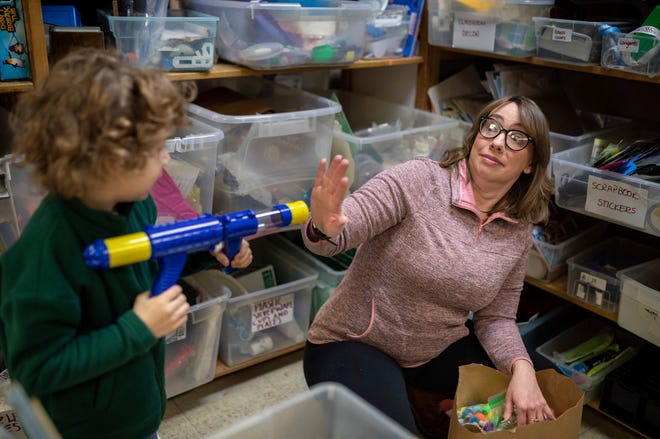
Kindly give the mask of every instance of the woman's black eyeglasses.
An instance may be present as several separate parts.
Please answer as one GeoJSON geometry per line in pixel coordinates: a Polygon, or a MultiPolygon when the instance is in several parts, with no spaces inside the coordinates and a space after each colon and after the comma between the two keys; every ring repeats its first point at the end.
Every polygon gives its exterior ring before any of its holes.
{"type": "Polygon", "coordinates": [[[495,119],[484,116],[480,118],[479,132],[484,138],[491,139],[497,137],[501,132],[505,132],[505,145],[510,149],[514,151],[521,151],[531,143],[535,142],[532,137],[520,130],[510,130],[504,129],[500,123],[495,119]]]}

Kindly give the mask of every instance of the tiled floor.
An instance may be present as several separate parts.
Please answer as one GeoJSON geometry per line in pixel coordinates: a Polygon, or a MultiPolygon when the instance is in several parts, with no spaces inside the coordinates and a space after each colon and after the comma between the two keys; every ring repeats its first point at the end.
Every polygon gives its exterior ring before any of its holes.
{"type": "MultiPolygon", "coordinates": [[[[205,438],[244,417],[248,416],[276,403],[308,390],[302,372],[302,350],[266,362],[215,380],[208,384],[170,399],[168,403],[166,416],[159,431],[160,439],[192,439],[205,438]]],[[[579,439],[632,439],[640,437],[610,420],[585,405],[583,412],[582,428],[579,439]]]]}

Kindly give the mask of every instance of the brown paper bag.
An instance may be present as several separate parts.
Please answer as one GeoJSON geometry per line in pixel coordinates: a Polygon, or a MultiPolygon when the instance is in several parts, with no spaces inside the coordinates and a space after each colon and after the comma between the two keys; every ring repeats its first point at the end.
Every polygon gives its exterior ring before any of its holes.
{"type": "Polygon", "coordinates": [[[504,438],[517,439],[578,439],[580,430],[584,393],[568,378],[551,369],[543,370],[536,373],[537,379],[542,392],[549,405],[554,411],[557,420],[540,422],[519,427],[514,430],[506,430],[488,433],[473,432],[458,423],[457,408],[486,402],[489,397],[506,390],[510,377],[494,369],[478,364],[470,364],[459,367],[459,380],[454,403],[455,408],[451,417],[449,433],[449,439],[500,439],[504,438]]]}

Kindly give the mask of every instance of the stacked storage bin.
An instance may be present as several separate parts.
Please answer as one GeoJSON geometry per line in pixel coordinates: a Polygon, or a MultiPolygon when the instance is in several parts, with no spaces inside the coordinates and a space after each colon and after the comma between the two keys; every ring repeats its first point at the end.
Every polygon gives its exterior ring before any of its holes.
{"type": "Polygon", "coordinates": [[[645,349],[634,358],[606,376],[603,386],[602,396],[600,400],[599,408],[606,413],[650,437],[655,437],[660,429],[660,388],[660,371],[657,366],[657,358],[660,358],[660,349],[654,346],[647,345],[645,349]]]}
{"type": "Polygon", "coordinates": [[[610,29],[603,41],[601,60],[601,65],[607,68],[643,74],[652,77],[660,73],[660,5],[656,5],[640,26],[627,33],[623,33],[618,29],[610,29]]]}
{"type": "Polygon", "coordinates": [[[621,280],[616,276],[619,271],[648,261],[660,255],[660,249],[656,249],[619,237],[612,237],[586,249],[568,259],[568,273],[567,294],[577,299],[610,313],[617,313],[619,308],[621,280]]]}
{"type": "Polygon", "coordinates": [[[43,195],[31,181],[31,166],[25,165],[17,161],[12,155],[8,155],[0,159],[1,168],[0,173],[4,175],[4,183],[6,190],[6,199],[7,203],[3,203],[2,211],[4,220],[10,223],[3,227],[3,235],[7,232],[7,238],[11,239],[10,230],[14,233],[13,239],[16,239],[25,227],[29,219],[40,203],[43,195]]]}
{"type": "Polygon", "coordinates": [[[214,271],[209,270],[184,278],[187,283],[195,287],[201,300],[189,309],[187,323],[166,336],[165,365],[165,373],[166,393],[168,398],[200,386],[213,380],[216,370],[223,314],[229,297],[231,293],[221,282],[215,282],[214,271]]]}
{"type": "Polygon", "coordinates": [[[541,239],[539,236],[533,236],[533,246],[528,259],[526,274],[531,277],[547,282],[552,281],[567,272],[567,260],[572,256],[594,244],[604,235],[606,227],[606,223],[602,222],[597,222],[563,239],[557,241],[541,239]]]}
{"type": "Polygon", "coordinates": [[[235,273],[234,277],[242,286],[232,288],[232,296],[228,301],[223,320],[223,326],[220,341],[220,357],[226,365],[233,366],[304,342],[309,324],[311,294],[319,274],[303,260],[278,245],[281,241],[272,242],[276,236],[267,236],[251,241],[251,245],[255,261],[245,270],[235,273]]]}
{"type": "Polygon", "coordinates": [[[299,2],[263,1],[242,2],[227,0],[184,0],[186,7],[218,17],[216,42],[220,56],[226,60],[255,69],[266,69],[300,67],[314,65],[348,65],[362,57],[365,45],[367,20],[376,13],[375,3],[364,1],[322,0],[307,0],[299,2]]]}
{"type": "MultiPolygon", "coordinates": [[[[335,116],[341,109],[340,105],[333,101],[306,92],[288,88],[260,78],[238,78],[231,80],[222,81],[222,90],[235,94],[252,103],[258,103],[263,110],[239,115],[222,114],[195,104],[188,106],[192,117],[222,131],[225,137],[219,150],[217,163],[213,213],[218,214],[247,209],[258,211],[269,208],[276,204],[308,199],[320,160],[329,157],[335,116]]],[[[218,102],[212,94],[209,103],[218,102]]]]}
{"type": "Polygon", "coordinates": [[[106,11],[99,11],[102,25],[110,31],[114,37],[115,46],[128,62],[144,67],[156,67],[171,71],[208,71],[215,63],[215,43],[218,18],[213,16],[190,10],[170,10],[167,16],[114,16],[106,11]]]}
{"type": "Polygon", "coordinates": [[[350,265],[355,254],[356,250],[352,249],[329,258],[314,254],[305,248],[300,232],[289,232],[286,239],[282,238],[277,240],[281,241],[280,245],[302,260],[317,271],[318,277],[316,284],[312,292],[310,316],[310,324],[312,323],[318,311],[328,299],[345,275],[350,265]]]}
{"type": "Polygon", "coordinates": [[[604,22],[584,21],[539,17],[533,17],[536,35],[536,55],[541,58],[563,62],[583,65],[600,64],[602,45],[604,37],[612,27],[627,29],[629,22],[604,22]]]}
{"type": "Polygon", "coordinates": [[[344,145],[343,150],[349,151],[354,163],[353,174],[348,173],[351,189],[356,189],[380,171],[420,155],[440,159],[446,150],[460,148],[469,124],[410,107],[383,101],[372,97],[341,91],[335,91],[336,98],[340,102],[348,125],[343,130],[335,129],[334,134],[335,147],[338,143],[344,145]]]}
{"type": "Polygon", "coordinates": [[[620,326],[656,345],[660,346],[660,301],[660,259],[655,259],[620,271],[616,274],[621,283],[621,298],[619,306],[618,321],[620,326]]]}
{"type": "MultiPolygon", "coordinates": [[[[213,195],[215,180],[215,163],[219,146],[223,140],[224,134],[219,130],[194,119],[190,118],[191,125],[183,129],[173,137],[166,141],[166,147],[170,155],[170,161],[165,170],[176,186],[181,196],[197,214],[208,213],[212,211],[213,195]]],[[[180,198],[172,199],[173,188],[165,187],[162,200],[157,194],[156,190],[152,191],[158,208],[159,222],[168,222],[193,216],[191,211],[188,215],[178,212],[176,207],[180,198]]]]}
{"type": "Polygon", "coordinates": [[[410,19],[408,7],[402,5],[390,4],[383,11],[367,20],[367,34],[363,58],[400,57],[404,55],[404,48],[408,34],[408,30],[411,19],[410,19]]]}
{"type": "Polygon", "coordinates": [[[618,32],[614,32],[608,33],[602,44],[601,65],[609,69],[618,70],[642,74],[650,77],[654,77],[660,74],[660,40],[653,36],[640,32],[633,31],[628,33],[618,32]]]}
{"type": "Polygon", "coordinates": [[[514,56],[533,56],[536,52],[535,29],[532,17],[547,17],[554,0],[443,0],[428,2],[428,14],[429,44],[489,52],[494,52],[514,56]]]}
{"type": "Polygon", "coordinates": [[[551,160],[556,192],[556,202],[559,207],[586,214],[611,222],[617,223],[633,229],[660,236],[660,184],[634,175],[627,175],[591,167],[593,145],[590,143],[553,154],[551,160]]]}
{"type": "Polygon", "coordinates": [[[539,346],[536,351],[556,366],[562,373],[571,378],[585,393],[585,403],[598,398],[603,382],[607,374],[624,364],[636,355],[642,347],[642,341],[637,337],[598,319],[590,318],[579,323],[563,331],[553,338],[539,346]],[[583,356],[573,355],[576,347],[582,347],[585,353],[592,352],[605,352],[608,348],[612,348],[613,354],[603,359],[602,363],[592,366],[588,361],[588,353],[583,356]]]}

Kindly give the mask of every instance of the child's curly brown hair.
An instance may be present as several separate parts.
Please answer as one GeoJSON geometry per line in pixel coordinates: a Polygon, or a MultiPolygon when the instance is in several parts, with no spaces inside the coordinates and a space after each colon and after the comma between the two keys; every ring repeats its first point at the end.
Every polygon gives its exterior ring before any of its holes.
{"type": "Polygon", "coordinates": [[[34,167],[34,181],[46,191],[70,198],[84,196],[90,182],[103,181],[109,169],[133,170],[142,168],[148,155],[163,147],[165,141],[178,128],[187,124],[187,103],[194,97],[195,87],[188,84],[188,89],[172,82],[161,71],[136,67],[123,62],[116,53],[95,49],[82,49],[68,55],[54,65],[46,79],[33,90],[21,96],[10,116],[10,125],[14,134],[12,148],[15,155],[34,167]]]}

